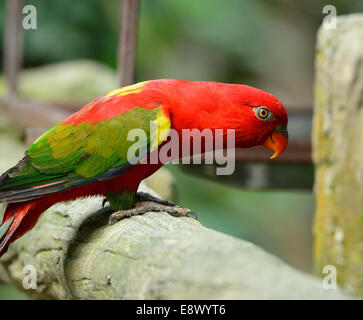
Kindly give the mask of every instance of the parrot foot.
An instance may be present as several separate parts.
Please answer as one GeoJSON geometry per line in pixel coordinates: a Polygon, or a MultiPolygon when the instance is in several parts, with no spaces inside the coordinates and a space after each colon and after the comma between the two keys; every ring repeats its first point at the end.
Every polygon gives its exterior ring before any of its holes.
{"type": "Polygon", "coordinates": [[[136,201],[139,202],[153,202],[167,206],[171,206],[172,207],[176,206],[176,204],[170,201],[160,199],[151,195],[151,194],[143,192],[137,192],[136,197],[136,201]]]}
{"type": "Polygon", "coordinates": [[[118,221],[132,216],[141,215],[147,212],[166,212],[175,217],[187,217],[190,215],[197,220],[197,216],[193,210],[174,205],[176,204],[170,205],[165,205],[158,202],[150,201],[144,201],[142,202],[137,202],[135,208],[114,212],[109,218],[109,224],[111,225],[118,221]]]}

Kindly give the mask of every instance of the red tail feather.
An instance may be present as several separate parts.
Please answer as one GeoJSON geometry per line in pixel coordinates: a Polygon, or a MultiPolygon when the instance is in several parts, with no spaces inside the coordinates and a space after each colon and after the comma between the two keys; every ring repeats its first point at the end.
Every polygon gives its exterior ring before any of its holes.
{"type": "Polygon", "coordinates": [[[11,243],[30,229],[31,229],[34,224],[28,225],[24,222],[24,217],[30,214],[32,209],[34,209],[36,204],[35,202],[29,202],[27,203],[9,204],[5,212],[2,224],[3,227],[4,225],[7,229],[6,233],[3,237],[0,244],[0,258],[4,252],[5,253],[10,243],[11,243]],[[7,228],[6,223],[10,224],[7,228]]]}

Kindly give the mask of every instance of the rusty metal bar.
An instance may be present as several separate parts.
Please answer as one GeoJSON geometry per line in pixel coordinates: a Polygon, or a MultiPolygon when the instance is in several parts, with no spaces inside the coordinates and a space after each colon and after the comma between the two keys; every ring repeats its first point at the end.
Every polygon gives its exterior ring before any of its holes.
{"type": "Polygon", "coordinates": [[[262,147],[257,147],[249,149],[237,149],[235,156],[236,162],[268,162],[272,161],[274,163],[312,163],[311,154],[311,142],[304,140],[293,140],[289,142],[289,143],[284,153],[277,158],[273,160],[269,159],[273,152],[262,147]]]}
{"type": "Polygon", "coordinates": [[[21,14],[24,2],[23,0],[7,0],[6,5],[5,27],[4,46],[4,61],[3,59],[5,75],[8,86],[8,95],[12,96],[16,95],[17,91],[17,84],[18,74],[21,67],[23,55],[23,42],[21,20],[22,17],[21,14]]]}
{"type": "Polygon", "coordinates": [[[47,104],[37,101],[26,100],[22,98],[18,97],[14,97],[11,99],[5,99],[1,101],[2,108],[11,119],[13,119],[15,124],[20,127],[35,126],[41,127],[48,128],[54,125],[62,120],[71,114],[71,111],[49,104],[47,104]]]}
{"type": "MultiPolygon", "coordinates": [[[[234,158],[237,163],[252,162],[279,163],[303,163],[310,164],[312,163],[311,152],[311,142],[308,140],[291,140],[283,154],[273,160],[269,160],[273,152],[261,146],[251,148],[243,149],[236,149],[234,158]]],[[[203,162],[205,158],[205,154],[201,155],[202,160],[203,162]]]]}
{"type": "Polygon", "coordinates": [[[136,52],[137,33],[138,25],[139,4],[139,0],[123,0],[121,8],[121,27],[119,36],[118,59],[118,71],[119,79],[121,86],[129,85],[135,82],[135,74],[136,52]]]}

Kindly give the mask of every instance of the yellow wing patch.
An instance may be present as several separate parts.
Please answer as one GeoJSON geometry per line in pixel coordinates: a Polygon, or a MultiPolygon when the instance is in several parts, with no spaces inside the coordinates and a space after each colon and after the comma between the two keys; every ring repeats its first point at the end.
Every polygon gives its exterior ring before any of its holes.
{"type": "Polygon", "coordinates": [[[141,92],[141,90],[148,82],[149,81],[144,81],[132,85],[123,87],[118,89],[116,89],[106,94],[105,97],[113,96],[116,95],[117,97],[124,96],[129,94],[133,94],[141,92]]]}
{"type": "Polygon", "coordinates": [[[152,151],[156,149],[163,141],[165,141],[169,134],[171,125],[170,120],[164,113],[161,108],[156,118],[153,122],[152,125],[155,129],[156,130],[151,130],[151,149],[152,151]]]}

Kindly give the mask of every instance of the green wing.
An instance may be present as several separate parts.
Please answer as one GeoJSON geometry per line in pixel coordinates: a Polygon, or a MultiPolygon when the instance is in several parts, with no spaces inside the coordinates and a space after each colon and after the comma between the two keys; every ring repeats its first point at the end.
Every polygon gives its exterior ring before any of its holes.
{"type": "Polygon", "coordinates": [[[148,152],[154,149],[167,138],[170,128],[170,121],[161,106],[153,109],[146,109],[138,106],[110,120],[102,121],[92,125],[86,122],[77,125],[65,124],[67,125],[58,124],[44,134],[33,144],[29,147],[24,158],[13,168],[4,173],[0,178],[0,202],[18,202],[33,199],[43,195],[52,193],[116,176],[127,170],[132,166],[127,159],[127,152],[134,141],[128,141],[127,137],[130,130],[136,128],[141,129],[147,134],[144,149],[148,152]]]}

